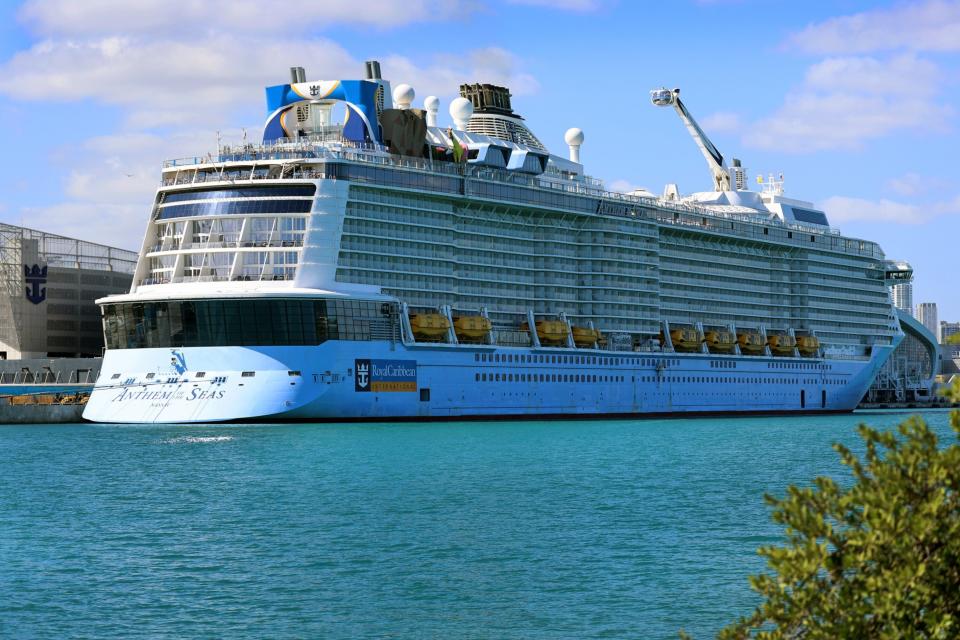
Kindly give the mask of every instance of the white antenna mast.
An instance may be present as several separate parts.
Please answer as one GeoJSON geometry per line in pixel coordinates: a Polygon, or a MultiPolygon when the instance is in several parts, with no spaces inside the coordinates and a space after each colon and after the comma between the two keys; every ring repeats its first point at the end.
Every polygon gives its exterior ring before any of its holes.
{"type": "Polygon", "coordinates": [[[671,90],[664,88],[651,91],[651,100],[655,106],[673,106],[703,155],[713,176],[715,191],[731,191],[731,183],[730,174],[724,163],[723,156],[698,125],[679,98],[680,89],[671,90]]]}

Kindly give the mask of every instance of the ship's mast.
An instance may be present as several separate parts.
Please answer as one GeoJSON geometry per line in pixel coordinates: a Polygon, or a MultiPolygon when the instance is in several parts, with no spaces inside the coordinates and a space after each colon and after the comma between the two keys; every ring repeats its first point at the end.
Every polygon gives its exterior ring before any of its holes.
{"type": "Polygon", "coordinates": [[[731,182],[729,170],[725,167],[723,156],[702,130],[690,114],[679,97],[680,90],[662,88],[651,91],[651,100],[655,106],[673,106],[706,160],[713,177],[715,191],[731,191],[731,182]]]}

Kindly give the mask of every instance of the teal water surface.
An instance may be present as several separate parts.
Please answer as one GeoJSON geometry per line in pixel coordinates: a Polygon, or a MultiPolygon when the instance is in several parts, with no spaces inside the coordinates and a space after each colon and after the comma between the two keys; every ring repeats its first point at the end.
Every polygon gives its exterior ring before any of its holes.
{"type": "MultiPolygon", "coordinates": [[[[312,425],[109,426],[105,425],[0,426],[0,638],[674,638],[680,627],[704,638],[757,604],[745,577],[764,568],[755,547],[781,540],[761,496],[824,474],[841,475],[831,442],[857,443],[856,423],[892,428],[908,414],[878,413],[847,416],[692,420],[312,425]]],[[[947,412],[929,412],[924,415],[940,434],[949,434],[947,412]]]]}

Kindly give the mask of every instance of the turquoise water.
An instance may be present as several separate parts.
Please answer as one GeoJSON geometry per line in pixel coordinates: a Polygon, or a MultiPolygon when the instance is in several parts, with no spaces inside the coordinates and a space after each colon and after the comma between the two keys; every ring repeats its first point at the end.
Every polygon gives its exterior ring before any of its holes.
{"type": "MultiPolygon", "coordinates": [[[[881,413],[826,417],[629,421],[233,426],[0,426],[0,638],[195,638],[673,638],[680,627],[704,638],[756,604],[745,577],[764,568],[755,547],[781,539],[761,498],[764,491],[781,494],[788,483],[840,472],[830,442],[857,443],[854,425],[894,426],[907,414],[881,413]]],[[[924,414],[940,433],[949,433],[946,411],[924,414]]]]}

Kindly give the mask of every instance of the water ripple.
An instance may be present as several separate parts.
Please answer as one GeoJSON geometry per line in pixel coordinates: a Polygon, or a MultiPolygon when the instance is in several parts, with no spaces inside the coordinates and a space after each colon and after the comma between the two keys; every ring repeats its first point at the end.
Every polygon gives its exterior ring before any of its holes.
{"type": "MultiPolygon", "coordinates": [[[[840,475],[831,441],[857,445],[854,427],[864,416],[771,419],[340,425],[166,426],[1,426],[0,440],[0,638],[267,637],[382,638],[675,638],[679,627],[705,638],[756,604],[745,577],[764,568],[755,548],[781,540],[761,497],[764,492],[782,493],[787,483],[805,483],[818,474],[840,475]]],[[[877,426],[892,426],[905,416],[879,413],[865,418],[877,426]]],[[[945,412],[927,416],[942,433],[949,433],[945,412]]]]}

